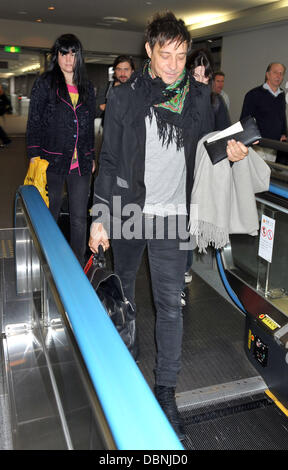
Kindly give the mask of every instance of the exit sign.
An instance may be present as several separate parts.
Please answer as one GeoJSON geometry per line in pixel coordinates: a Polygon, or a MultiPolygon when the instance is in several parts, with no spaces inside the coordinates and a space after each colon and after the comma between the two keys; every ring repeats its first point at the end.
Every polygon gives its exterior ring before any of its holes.
{"type": "Polygon", "coordinates": [[[21,52],[21,48],[17,46],[4,46],[4,51],[6,52],[15,53],[19,53],[21,52]]]}

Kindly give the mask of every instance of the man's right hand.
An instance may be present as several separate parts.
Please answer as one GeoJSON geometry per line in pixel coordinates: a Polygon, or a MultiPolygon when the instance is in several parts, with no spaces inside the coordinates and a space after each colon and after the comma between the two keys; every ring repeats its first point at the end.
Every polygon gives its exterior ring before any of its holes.
{"type": "Polygon", "coordinates": [[[91,226],[89,242],[88,243],[89,247],[93,253],[98,253],[98,249],[99,245],[103,246],[104,251],[106,251],[109,247],[110,246],[108,236],[106,231],[101,223],[94,222],[91,226]]]}

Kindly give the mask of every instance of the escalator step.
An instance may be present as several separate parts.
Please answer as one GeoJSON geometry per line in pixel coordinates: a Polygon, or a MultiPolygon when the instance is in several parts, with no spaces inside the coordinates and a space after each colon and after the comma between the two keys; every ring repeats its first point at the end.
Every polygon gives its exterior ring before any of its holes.
{"type": "Polygon", "coordinates": [[[211,405],[197,409],[188,409],[181,411],[182,418],[184,419],[187,437],[183,444],[186,449],[192,450],[288,450],[288,422],[287,418],[276,406],[272,401],[263,394],[257,396],[223,403],[219,406],[211,405]]]}

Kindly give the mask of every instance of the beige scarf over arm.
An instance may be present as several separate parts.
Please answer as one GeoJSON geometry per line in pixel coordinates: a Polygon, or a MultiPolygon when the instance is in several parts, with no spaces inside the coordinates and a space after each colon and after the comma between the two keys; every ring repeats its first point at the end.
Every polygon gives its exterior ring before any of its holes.
{"type": "Polygon", "coordinates": [[[229,235],[234,233],[243,234],[257,235],[259,226],[255,197],[255,193],[269,190],[270,176],[270,168],[254,150],[250,147],[246,158],[231,165],[227,157],[213,166],[203,143],[215,133],[211,133],[200,140],[197,149],[195,165],[194,182],[191,199],[190,220],[190,233],[196,237],[196,243],[200,252],[206,252],[207,245],[212,245],[217,249],[224,247],[229,241],[229,235]]]}

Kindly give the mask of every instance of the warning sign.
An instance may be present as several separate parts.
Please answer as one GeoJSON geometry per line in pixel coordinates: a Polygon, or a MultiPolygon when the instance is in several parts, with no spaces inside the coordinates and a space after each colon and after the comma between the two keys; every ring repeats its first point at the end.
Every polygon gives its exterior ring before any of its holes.
{"type": "Polygon", "coordinates": [[[266,314],[260,314],[259,317],[260,320],[267,326],[272,330],[275,330],[276,328],[280,328],[280,325],[269,316],[266,314]]]}
{"type": "Polygon", "coordinates": [[[261,226],[259,241],[259,246],[258,255],[264,259],[271,263],[272,261],[273,245],[274,241],[275,229],[275,220],[265,215],[262,215],[261,226]]]}

